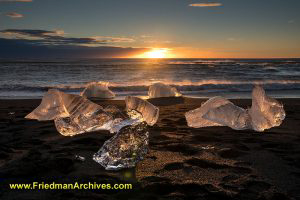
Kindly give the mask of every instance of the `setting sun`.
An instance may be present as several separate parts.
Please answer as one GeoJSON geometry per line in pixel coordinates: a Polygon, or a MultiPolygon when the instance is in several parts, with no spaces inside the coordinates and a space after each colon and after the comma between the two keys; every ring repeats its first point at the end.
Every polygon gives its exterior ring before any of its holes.
{"type": "Polygon", "coordinates": [[[169,52],[170,50],[166,48],[162,48],[158,49],[153,49],[150,51],[149,51],[137,56],[139,58],[167,58],[172,57],[170,53],[169,52]]]}
{"type": "Polygon", "coordinates": [[[146,56],[149,58],[165,58],[166,56],[167,50],[165,49],[160,49],[158,50],[154,50],[146,53],[146,56]]]}

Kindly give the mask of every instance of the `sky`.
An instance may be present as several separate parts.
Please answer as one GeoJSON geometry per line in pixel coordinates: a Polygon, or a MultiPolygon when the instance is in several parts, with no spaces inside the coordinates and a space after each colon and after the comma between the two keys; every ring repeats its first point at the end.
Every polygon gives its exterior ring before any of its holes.
{"type": "Polygon", "coordinates": [[[214,1],[200,0],[0,0],[0,58],[35,58],[39,59],[48,58],[109,58],[113,57],[124,58],[269,58],[300,58],[300,0],[218,0],[214,1]]]}

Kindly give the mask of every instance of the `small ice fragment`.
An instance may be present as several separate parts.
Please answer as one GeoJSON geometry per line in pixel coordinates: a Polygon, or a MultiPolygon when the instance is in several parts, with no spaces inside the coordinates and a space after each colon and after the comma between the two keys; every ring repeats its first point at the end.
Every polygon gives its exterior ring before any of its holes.
{"type": "Polygon", "coordinates": [[[143,122],[136,125],[128,126],[122,129],[115,135],[104,143],[104,144],[97,153],[94,154],[93,158],[96,162],[100,164],[107,170],[118,170],[124,168],[130,168],[135,166],[138,162],[144,158],[148,151],[149,138],[149,134],[147,130],[147,123],[143,122]]]}
{"type": "Polygon", "coordinates": [[[156,83],[152,85],[149,88],[148,94],[149,98],[153,98],[168,97],[177,97],[183,95],[174,87],[172,87],[168,85],[166,85],[162,83],[156,83]]]}
{"type": "Polygon", "coordinates": [[[89,98],[97,98],[110,99],[115,97],[115,95],[110,89],[109,91],[108,84],[110,83],[106,82],[92,82],[87,85],[87,86],[81,94],[81,96],[83,96],[89,98]]]}
{"type": "Polygon", "coordinates": [[[85,157],[77,155],[75,155],[75,159],[83,162],[85,161],[85,157]]]}
{"type": "Polygon", "coordinates": [[[210,99],[206,102],[199,108],[190,111],[185,114],[187,122],[190,127],[198,128],[208,126],[228,126],[236,130],[253,129],[253,130],[261,132],[267,129],[277,126],[281,124],[285,117],[285,112],[282,105],[276,100],[266,96],[264,89],[260,86],[256,85],[253,90],[252,95],[252,105],[251,109],[246,110],[235,105],[226,99],[222,97],[214,97],[210,99]]]}
{"type": "Polygon", "coordinates": [[[202,146],[201,148],[204,150],[210,150],[215,149],[215,147],[211,145],[206,145],[208,146],[202,146]]]}
{"type": "MultiPolygon", "coordinates": [[[[144,100],[137,97],[128,96],[125,98],[126,106],[126,110],[129,111],[134,110],[140,113],[141,113],[142,116],[144,121],[146,121],[148,125],[152,126],[157,122],[159,115],[159,108],[144,100]]],[[[135,116],[131,116],[132,119],[135,116]]]]}
{"type": "Polygon", "coordinates": [[[260,86],[256,85],[253,90],[252,93],[252,106],[250,110],[249,109],[249,113],[251,117],[251,125],[254,130],[257,131],[261,132],[265,130],[276,126],[280,126],[283,121],[284,120],[286,115],[282,104],[280,103],[275,99],[266,96],[264,89],[260,86]]]}

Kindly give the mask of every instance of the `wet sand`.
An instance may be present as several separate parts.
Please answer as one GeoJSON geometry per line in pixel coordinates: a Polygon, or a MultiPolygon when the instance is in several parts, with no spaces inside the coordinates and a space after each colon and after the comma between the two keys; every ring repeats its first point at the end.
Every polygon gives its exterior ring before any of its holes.
{"type": "MultiPolygon", "coordinates": [[[[198,129],[188,128],[184,116],[185,112],[198,107],[206,100],[186,98],[162,98],[149,101],[160,107],[160,115],[158,123],[149,129],[150,136],[149,153],[135,168],[118,171],[105,171],[103,167],[92,160],[92,156],[112,135],[106,131],[100,131],[72,137],[64,137],[56,131],[53,121],[45,122],[24,119],[25,115],[32,111],[39,104],[41,100],[0,100],[0,199],[113,199],[237,199],[281,200],[288,199],[300,199],[300,99],[279,99],[283,102],[287,115],[285,122],[279,127],[273,128],[262,133],[258,133],[250,130],[236,131],[226,127],[210,127],[198,129]],[[8,190],[8,183],[31,183],[32,181],[66,183],[85,182],[109,183],[113,184],[126,182],[133,183],[133,190],[8,190]],[[74,155],[85,156],[85,161],[76,160],[74,155]]],[[[121,109],[125,107],[124,101],[118,100],[96,101],[99,105],[116,105],[121,109]]],[[[246,108],[251,106],[251,100],[231,100],[237,105],[246,108]]]]}

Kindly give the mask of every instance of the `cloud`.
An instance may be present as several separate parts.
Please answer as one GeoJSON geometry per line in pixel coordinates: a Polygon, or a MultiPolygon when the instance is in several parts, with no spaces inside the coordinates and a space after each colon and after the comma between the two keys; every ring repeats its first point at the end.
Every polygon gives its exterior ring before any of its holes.
{"type": "Polygon", "coordinates": [[[32,43],[36,45],[69,45],[92,46],[97,46],[110,44],[115,43],[126,43],[133,42],[134,40],[130,38],[120,37],[98,36],[88,37],[82,37],[78,38],[72,37],[66,37],[64,31],[62,30],[58,30],[50,31],[46,30],[26,29],[8,29],[0,31],[0,33],[1,33],[7,37],[5,38],[25,39],[32,43]]]}
{"type": "Polygon", "coordinates": [[[147,48],[120,47],[115,44],[134,41],[134,39],[122,37],[99,36],[91,37],[67,37],[63,30],[55,30],[51,31],[47,30],[29,29],[7,29],[0,31],[0,58],[12,58],[10,59],[19,58],[43,59],[58,58],[84,58],[127,57],[143,53],[150,50],[147,48]]]}
{"type": "Polygon", "coordinates": [[[123,42],[127,43],[134,42],[135,40],[131,38],[121,37],[116,37],[100,36],[93,36],[95,37],[91,37],[97,40],[103,41],[104,39],[106,42],[117,43],[125,43],[123,42]]]}
{"type": "Polygon", "coordinates": [[[172,43],[172,41],[166,40],[162,41],[158,40],[145,40],[144,43],[157,44],[168,44],[172,43]]]}
{"type": "Polygon", "coordinates": [[[29,40],[23,39],[12,39],[0,38],[0,59],[51,59],[64,58],[62,59],[71,58],[75,59],[82,58],[100,58],[125,57],[129,57],[147,52],[151,49],[146,48],[142,48],[126,47],[127,48],[112,46],[101,46],[95,47],[72,45],[41,45],[33,43],[29,40]]]}
{"type": "Polygon", "coordinates": [[[32,2],[32,0],[0,0],[0,2],[32,2]]]}
{"type": "Polygon", "coordinates": [[[14,12],[8,12],[10,13],[6,13],[5,15],[12,18],[21,18],[25,17],[21,14],[14,12]]]}
{"type": "Polygon", "coordinates": [[[208,3],[199,3],[189,4],[190,7],[217,7],[222,6],[222,3],[212,2],[208,3]]]}

